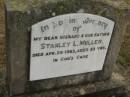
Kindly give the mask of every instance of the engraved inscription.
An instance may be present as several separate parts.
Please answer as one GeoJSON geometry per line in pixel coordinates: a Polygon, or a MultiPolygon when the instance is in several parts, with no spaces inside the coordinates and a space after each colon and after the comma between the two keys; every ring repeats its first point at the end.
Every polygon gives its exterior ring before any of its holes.
{"type": "Polygon", "coordinates": [[[31,47],[30,68],[30,79],[31,81],[36,80],[46,79],[56,77],[66,76],[76,74],[91,72],[95,71],[102,70],[104,62],[109,45],[109,44],[114,26],[114,22],[106,18],[99,16],[90,14],[82,13],[74,13],[76,14],[71,14],[63,15],[51,18],[40,22],[36,24],[32,25],[31,43],[31,47]]]}

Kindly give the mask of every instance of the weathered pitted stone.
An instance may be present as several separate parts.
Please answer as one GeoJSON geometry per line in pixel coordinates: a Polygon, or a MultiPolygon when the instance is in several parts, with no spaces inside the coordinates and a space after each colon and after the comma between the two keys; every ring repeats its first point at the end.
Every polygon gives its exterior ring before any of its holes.
{"type": "Polygon", "coordinates": [[[121,0],[116,1],[110,0],[6,0],[6,3],[7,31],[6,35],[7,39],[7,50],[8,72],[8,82],[10,89],[11,96],[12,95],[19,94],[29,92],[45,90],[61,88],[70,87],[73,85],[82,84],[88,84],[88,82],[93,82],[97,81],[106,80],[111,77],[113,65],[115,63],[120,47],[129,17],[129,15],[130,9],[127,3],[126,3],[121,0]],[[29,66],[30,38],[30,29],[32,25],[40,21],[59,15],[70,13],[78,13],[76,12],[81,12],[99,15],[106,17],[106,18],[114,20],[116,24],[115,27],[110,44],[106,58],[103,70],[101,71],[93,72],[85,74],[73,75],[75,76],[62,77],[32,82],[28,81],[29,66]]]}

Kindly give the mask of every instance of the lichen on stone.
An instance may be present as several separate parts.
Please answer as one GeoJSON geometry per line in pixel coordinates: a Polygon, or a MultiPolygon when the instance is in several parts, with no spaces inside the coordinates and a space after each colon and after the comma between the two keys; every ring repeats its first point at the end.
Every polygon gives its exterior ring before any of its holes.
{"type": "Polygon", "coordinates": [[[130,6],[128,2],[125,2],[128,0],[91,0],[94,1],[103,2],[103,3],[113,6],[114,8],[121,9],[126,9],[130,8],[129,6],[130,6]]]}
{"type": "Polygon", "coordinates": [[[61,0],[5,0],[5,2],[9,11],[10,10],[13,11],[11,10],[16,11],[20,11],[24,12],[37,7],[40,7],[45,4],[49,3],[53,3],[59,1],[63,1],[61,0]]]}
{"type": "MultiPolygon", "coordinates": [[[[71,4],[73,7],[73,2],[77,2],[77,0],[5,0],[7,5],[7,7],[9,10],[18,11],[22,11],[24,12],[34,8],[40,7],[50,3],[55,3],[55,4],[59,2],[61,3],[62,2],[71,4]]],[[[123,9],[130,8],[129,5],[130,5],[130,1],[128,0],[89,0],[92,1],[101,2],[112,6],[119,9],[123,9]]],[[[59,12],[60,11],[65,11],[66,9],[65,7],[61,5],[60,8],[59,12]]],[[[85,0],[81,0],[80,2],[84,1],[85,0]]],[[[77,5],[78,7],[78,4],[77,5]]]]}

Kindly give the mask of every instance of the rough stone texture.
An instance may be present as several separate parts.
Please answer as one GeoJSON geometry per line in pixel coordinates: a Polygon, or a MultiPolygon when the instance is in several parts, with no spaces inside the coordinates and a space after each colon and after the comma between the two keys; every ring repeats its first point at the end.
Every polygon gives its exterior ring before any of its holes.
{"type": "Polygon", "coordinates": [[[0,1],[0,80],[3,80],[5,77],[5,56],[6,58],[5,53],[5,23],[4,25],[5,21],[4,12],[4,7],[1,0],[0,1]]]}
{"type": "MultiPolygon", "coordinates": [[[[75,86],[68,87],[56,89],[49,90],[43,91],[41,91],[37,93],[32,92],[28,94],[19,95],[15,96],[11,96],[14,97],[79,97],[83,95],[91,95],[91,96],[82,96],[85,97],[112,97],[109,95],[116,95],[114,94],[120,95],[124,94],[124,96],[122,97],[128,97],[126,96],[125,96],[127,91],[126,90],[124,87],[126,85],[125,82],[125,78],[121,75],[117,73],[113,73],[111,78],[109,80],[98,82],[87,84],[83,84],[75,86]],[[92,95],[96,95],[94,94],[99,92],[103,92],[98,96],[93,96],[92,95]]],[[[3,82],[1,82],[0,85],[2,84],[2,87],[0,89],[0,96],[3,97],[10,97],[7,91],[6,84],[3,82]]]]}
{"type": "Polygon", "coordinates": [[[129,13],[129,7],[126,3],[121,0],[115,1],[109,0],[111,1],[105,0],[27,0],[6,0],[7,27],[7,31],[6,35],[7,39],[7,49],[8,71],[8,82],[10,89],[11,96],[12,95],[27,92],[39,91],[44,90],[56,89],[74,86],[74,85],[87,83],[89,82],[93,82],[107,79],[111,76],[112,70],[112,65],[115,63],[120,46],[122,41],[122,37],[124,34],[126,27],[128,19],[129,13]],[[75,13],[79,11],[79,10],[83,9],[85,13],[88,13],[100,15],[106,17],[115,21],[116,23],[115,29],[113,35],[112,34],[111,44],[108,51],[105,62],[103,70],[101,71],[78,75],[74,76],[63,77],[45,80],[41,81],[31,82],[28,81],[28,77],[29,57],[29,53],[30,49],[29,45],[30,41],[30,29],[31,25],[39,21],[53,17],[52,13],[56,13],[56,15],[58,15],[70,13],[75,13]]]}
{"type": "Polygon", "coordinates": [[[120,63],[120,64],[125,66],[130,65],[129,62],[130,64],[130,22],[127,28],[127,31],[124,37],[124,40],[121,47],[121,52],[118,54],[120,55],[118,59],[118,63],[120,63]]]}

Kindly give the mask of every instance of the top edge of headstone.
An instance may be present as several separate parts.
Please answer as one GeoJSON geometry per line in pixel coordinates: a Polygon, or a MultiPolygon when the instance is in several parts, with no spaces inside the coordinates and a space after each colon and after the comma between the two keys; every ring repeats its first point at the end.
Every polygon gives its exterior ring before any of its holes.
{"type": "MultiPolygon", "coordinates": [[[[66,0],[5,0],[5,4],[8,11],[20,11],[25,12],[31,9],[34,9],[47,4],[50,3],[55,3],[59,1],[68,1],[66,0]]],[[[110,5],[111,6],[118,9],[130,9],[130,5],[129,0],[127,3],[127,0],[89,0],[95,2],[99,2],[110,5]]],[[[73,1],[75,0],[71,0],[73,1]]]]}

